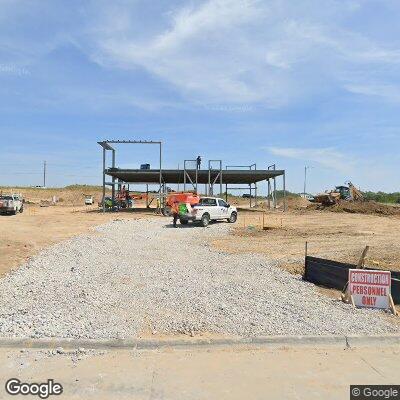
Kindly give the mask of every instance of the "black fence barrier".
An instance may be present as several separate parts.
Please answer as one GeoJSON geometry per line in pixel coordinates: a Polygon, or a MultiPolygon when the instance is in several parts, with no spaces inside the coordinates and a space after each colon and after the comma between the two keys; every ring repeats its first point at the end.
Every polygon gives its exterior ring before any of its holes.
{"type": "MultiPolygon", "coordinates": [[[[303,279],[309,282],[326,287],[343,290],[348,280],[348,270],[357,268],[357,266],[353,264],[343,263],[325,259],[309,256],[305,256],[305,271],[303,279]]],[[[400,304],[400,272],[396,271],[391,271],[391,291],[394,303],[396,304],[400,304]]],[[[372,268],[364,268],[368,270],[372,268]]]]}

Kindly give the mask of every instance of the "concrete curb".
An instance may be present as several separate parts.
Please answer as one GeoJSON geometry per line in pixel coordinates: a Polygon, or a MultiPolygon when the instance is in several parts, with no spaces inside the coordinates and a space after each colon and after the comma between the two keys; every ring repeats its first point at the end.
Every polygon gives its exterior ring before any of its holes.
{"type": "Polygon", "coordinates": [[[369,347],[392,346],[400,346],[400,335],[389,335],[367,336],[349,335],[346,337],[347,341],[348,347],[352,348],[357,347],[365,347],[365,346],[369,347]]]}
{"type": "Polygon", "coordinates": [[[82,339],[38,339],[0,338],[0,348],[4,348],[19,349],[23,348],[38,349],[54,349],[60,347],[67,349],[76,349],[80,348],[109,350],[116,349],[129,349],[146,350],[169,348],[182,348],[223,347],[243,346],[275,348],[298,347],[302,346],[309,347],[319,347],[334,346],[342,348],[372,347],[385,346],[400,346],[400,335],[359,336],[355,335],[343,336],[345,335],[339,335],[335,336],[272,336],[247,338],[193,339],[82,339]]]}

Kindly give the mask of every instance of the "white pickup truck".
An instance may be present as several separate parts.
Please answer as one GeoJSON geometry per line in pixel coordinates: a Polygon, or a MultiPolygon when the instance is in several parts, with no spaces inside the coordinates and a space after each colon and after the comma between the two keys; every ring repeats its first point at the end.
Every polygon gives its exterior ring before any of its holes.
{"type": "Polygon", "coordinates": [[[0,197],[0,213],[5,214],[12,214],[14,215],[18,212],[22,213],[23,211],[23,200],[21,195],[15,194],[1,194],[0,197]]]}
{"type": "Polygon", "coordinates": [[[179,215],[180,223],[184,225],[191,221],[196,221],[200,222],[203,227],[208,226],[209,222],[213,220],[221,220],[225,219],[231,223],[235,223],[237,219],[237,209],[224,201],[224,200],[220,198],[210,197],[202,197],[198,204],[192,206],[188,213],[179,215]]]}

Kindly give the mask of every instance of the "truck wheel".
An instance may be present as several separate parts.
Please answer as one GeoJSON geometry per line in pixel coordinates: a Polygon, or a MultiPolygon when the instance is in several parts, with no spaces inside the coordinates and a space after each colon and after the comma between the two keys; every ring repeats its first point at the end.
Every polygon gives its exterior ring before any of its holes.
{"type": "Polygon", "coordinates": [[[16,215],[17,214],[17,210],[15,209],[12,211],[11,212],[12,215],[16,215]]]}
{"type": "Polygon", "coordinates": [[[237,214],[236,212],[232,212],[229,218],[228,217],[228,222],[231,223],[235,223],[237,220],[237,214]]]}
{"type": "Polygon", "coordinates": [[[185,225],[187,225],[189,221],[184,219],[180,219],[180,224],[185,225]]]}
{"type": "Polygon", "coordinates": [[[202,217],[201,220],[201,224],[203,227],[207,227],[208,226],[210,221],[210,217],[209,214],[205,213],[202,217]]]}
{"type": "Polygon", "coordinates": [[[21,214],[23,211],[23,207],[21,207],[19,211],[21,214]]]}

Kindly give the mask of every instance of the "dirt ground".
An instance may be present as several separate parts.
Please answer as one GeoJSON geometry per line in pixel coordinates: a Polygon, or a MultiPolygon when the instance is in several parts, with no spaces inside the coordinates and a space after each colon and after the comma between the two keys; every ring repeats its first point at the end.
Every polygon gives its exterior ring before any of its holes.
{"type": "Polygon", "coordinates": [[[367,266],[396,270],[400,270],[400,216],[387,216],[346,213],[338,213],[310,210],[303,211],[275,212],[240,212],[236,227],[230,236],[217,239],[213,242],[216,247],[224,251],[233,252],[252,252],[264,254],[268,258],[277,262],[279,266],[296,273],[303,273],[305,249],[305,243],[308,242],[308,254],[313,256],[331,259],[344,262],[357,263],[365,246],[371,246],[366,261],[367,266]]]}
{"type": "Polygon", "coordinates": [[[25,204],[25,209],[23,213],[12,216],[0,215],[0,276],[24,263],[28,258],[36,254],[42,249],[50,245],[61,241],[76,235],[88,232],[91,227],[107,222],[114,219],[133,218],[137,218],[146,214],[153,215],[153,211],[137,213],[104,213],[99,212],[97,206],[60,206],[60,205],[45,207],[41,207],[37,205],[25,204]]]}
{"type": "MultiPolygon", "coordinates": [[[[357,263],[362,251],[367,244],[371,247],[366,261],[369,266],[394,270],[400,270],[400,215],[387,215],[379,213],[374,215],[350,212],[330,212],[306,208],[311,204],[301,198],[288,199],[289,211],[285,213],[281,211],[266,211],[260,207],[258,211],[248,211],[248,200],[233,197],[228,200],[244,208],[240,209],[238,221],[231,235],[216,239],[213,244],[221,250],[231,252],[254,252],[264,254],[268,259],[276,261],[278,265],[292,272],[303,273],[305,245],[308,241],[308,254],[351,263],[357,263]]],[[[101,195],[100,188],[75,187],[59,189],[39,189],[29,188],[16,190],[22,193],[27,201],[24,213],[13,216],[0,216],[0,275],[21,264],[44,247],[78,234],[86,232],[92,227],[116,218],[137,218],[147,213],[140,212],[102,213],[98,212],[97,203],[101,195]],[[84,194],[92,194],[96,199],[95,205],[87,207],[83,206],[84,194]],[[41,201],[50,200],[54,195],[60,200],[55,206],[39,207],[41,201]]],[[[154,209],[146,214],[153,215],[154,209]]],[[[138,203],[139,207],[145,205],[138,203]]]]}

